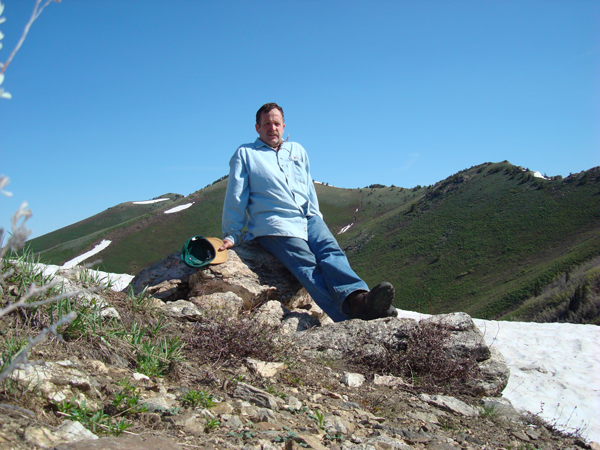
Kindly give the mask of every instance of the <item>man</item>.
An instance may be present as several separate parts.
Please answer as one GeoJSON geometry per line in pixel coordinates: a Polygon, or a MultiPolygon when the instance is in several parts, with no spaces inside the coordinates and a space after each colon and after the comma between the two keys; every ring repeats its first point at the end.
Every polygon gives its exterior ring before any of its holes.
{"type": "Polygon", "coordinates": [[[396,309],[391,306],[395,291],[390,283],[384,282],[369,291],[367,286],[350,267],[348,260],[322,219],[312,178],[307,153],[299,143],[282,141],[285,127],[283,109],[275,103],[267,103],[257,111],[255,128],[259,136],[254,143],[241,145],[230,160],[230,171],[223,212],[223,251],[242,242],[242,228],[247,225],[246,241],[255,241],[278,258],[294,275],[317,303],[334,322],[355,318],[367,320],[397,315],[396,309]]]}

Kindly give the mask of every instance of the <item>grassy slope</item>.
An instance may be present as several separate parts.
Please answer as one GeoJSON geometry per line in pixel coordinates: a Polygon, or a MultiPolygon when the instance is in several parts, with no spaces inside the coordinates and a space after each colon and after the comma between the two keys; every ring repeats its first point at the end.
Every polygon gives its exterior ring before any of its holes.
{"type": "MultiPolygon", "coordinates": [[[[481,317],[499,317],[514,308],[530,295],[536,280],[544,284],[559,272],[600,253],[598,222],[600,218],[598,183],[579,184],[577,180],[550,181],[536,180],[505,163],[470,169],[438,184],[435,188],[414,192],[405,206],[381,214],[361,227],[356,227],[340,240],[356,270],[372,285],[384,279],[393,282],[397,290],[397,306],[432,313],[462,310],[481,317]],[[410,213],[411,202],[417,202],[418,206],[410,213]]],[[[394,192],[386,188],[375,190],[371,197],[384,200],[375,207],[384,209],[385,198],[394,192]]]]}
{"type": "MultiPolygon", "coordinates": [[[[110,208],[100,213],[76,223],[36,238],[28,242],[28,247],[35,253],[49,250],[57,246],[61,246],[68,242],[78,242],[81,238],[81,242],[85,242],[89,241],[88,237],[98,234],[113,227],[153,212],[169,209],[178,203],[182,196],[178,194],[166,194],[158,198],[170,198],[170,200],[149,204],[141,205],[130,202],[123,203],[110,208]]],[[[79,248],[79,245],[74,244],[71,246],[79,248]]]]}
{"type": "MultiPolygon", "coordinates": [[[[537,280],[544,286],[558,273],[600,254],[600,198],[597,172],[590,171],[586,179],[582,173],[563,180],[539,180],[506,162],[495,164],[484,164],[459,173],[431,187],[410,190],[396,187],[353,189],[343,189],[320,185],[316,186],[321,208],[327,223],[335,235],[348,224],[354,224],[349,230],[337,237],[355,269],[371,286],[383,280],[390,280],[397,288],[397,307],[433,313],[463,310],[476,316],[498,318],[515,309],[530,295],[537,280]]],[[[63,262],[89,249],[102,238],[111,239],[114,243],[100,255],[105,269],[114,272],[136,273],[180,248],[189,237],[195,234],[219,237],[222,206],[227,180],[222,180],[170,205],[194,202],[193,206],[176,214],[166,215],[158,208],[140,215],[127,216],[120,205],[94,217],[51,234],[54,242],[64,242],[39,254],[44,262],[63,262]]],[[[42,248],[49,240],[48,235],[32,240],[32,248],[42,248]]]]}
{"type": "Polygon", "coordinates": [[[136,273],[162,259],[167,255],[180,250],[185,242],[191,237],[198,234],[208,236],[221,237],[221,215],[226,185],[226,181],[221,181],[186,197],[185,203],[194,202],[189,208],[174,214],[157,214],[147,219],[142,223],[135,223],[137,231],[127,233],[120,237],[115,236],[115,243],[107,248],[102,254],[104,266],[111,271],[122,273],[136,273]]]}

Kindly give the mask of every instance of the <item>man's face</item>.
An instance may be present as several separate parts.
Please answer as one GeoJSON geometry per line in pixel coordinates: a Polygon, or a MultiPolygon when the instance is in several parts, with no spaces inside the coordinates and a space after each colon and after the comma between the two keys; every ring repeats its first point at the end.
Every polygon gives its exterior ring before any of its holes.
{"type": "Polygon", "coordinates": [[[283,134],[285,126],[281,112],[277,109],[273,109],[267,113],[262,112],[260,124],[256,124],[255,126],[261,140],[273,148],[278,150],[283,140],[283,134]]]}

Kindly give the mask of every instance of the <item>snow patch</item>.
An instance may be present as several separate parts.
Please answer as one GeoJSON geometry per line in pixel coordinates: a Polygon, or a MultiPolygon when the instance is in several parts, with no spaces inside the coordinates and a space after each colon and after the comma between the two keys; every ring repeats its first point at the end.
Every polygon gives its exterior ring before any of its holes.
{"type": "Polygon", "coordinates": [[[157,199],[144,201],[134,201],[131,203],[136,204],[151,204],[168,200],[171,200],[168,198],[161,198],[157,199]]]}
{"type": "MultiPolygon", "coordinates": [[[[583,434],[588,440],[600,442],[600,376],[600,327],[593,325],[585,325],[562,323],[531,323],[472,319],[484,335],[487,345],[496,347],[505,358],[511,374],[503,394],[517,409],[538,414],[547,421],[566,432],[572,432],[584,426],[583,434]]],[[[399,317],[407,317],[418,320],[430,316],[414,312],[399,310],[399,317]]]]}
{"type": "Polygon", "coordinates": [[[190,207],[194,204],[194,202],[186,204],[177,206],[166,211],[164,211],[165,214],[169,214],[178,212],[186,209],[190,207]]]}
{"type": "Polygon", "coordinates": [[[549,178],[547,178],[542,174],[538,171],[535,171],[533,175],[536,178],[547,179],[549,178]]]}
{"type": "Polygon", "coordinates": [[[98,253],[106,248],[110,245],[112,241],[108,240],[103,240],[98,244],[91,250],[65,263],[60,268],[65,269],[71,268],[83,261],[98,253]]]}
{"type": "Polygon", "coordinates": [[[354,223],[351,224],[346,226],[341,229],[337,234],[339,235],[344,233],[353,226],[354,223]]]}

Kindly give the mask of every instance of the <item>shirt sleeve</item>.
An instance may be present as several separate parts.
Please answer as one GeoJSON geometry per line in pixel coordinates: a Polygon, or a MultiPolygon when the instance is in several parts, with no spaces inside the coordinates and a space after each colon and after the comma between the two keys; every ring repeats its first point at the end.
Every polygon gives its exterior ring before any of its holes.
{"type": "Polygon", "coordinates": [[[310,204],[308,208],[308,216],[317,215],[323,217],[319,209],[319,204],[314,184],[314,181],[310,172],[310,164],[308,156],[305,150],[304,152],[304,156],[306,163],[307,175],[307,179],[308,195],[310,204]]]}
{"type": "Polygon", "coordinates": [[[246,210],[248,205],[249,195],[248,173],[242,148],[239,148],[230,160],[230,170],[224,204],[222,219],[222,227],[223,237],[231,240],[235,246],[241,242],[242,230],[246,224],[247,219],[246,210]]]}

